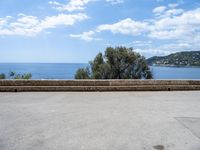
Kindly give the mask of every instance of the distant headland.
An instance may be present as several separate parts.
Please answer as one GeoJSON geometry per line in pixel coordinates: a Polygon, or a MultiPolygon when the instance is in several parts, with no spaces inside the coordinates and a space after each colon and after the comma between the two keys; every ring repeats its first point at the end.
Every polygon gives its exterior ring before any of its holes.
{"type": "Polygon", "coordinates": [[[179,52],[171,54],[167,56],[155,56],[148,59],[147,60],[148,65],[155,66],[173,66],[188,67],[186,66],[191,67],[193,66],[200,67],[200,51],[185,51],[183,52],[179,52]]]}

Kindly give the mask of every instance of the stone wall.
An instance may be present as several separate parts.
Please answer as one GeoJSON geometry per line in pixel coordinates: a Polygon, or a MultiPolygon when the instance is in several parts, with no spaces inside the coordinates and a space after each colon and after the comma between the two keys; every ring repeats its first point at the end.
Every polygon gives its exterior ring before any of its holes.
{"type": "Polygon", "coordinates": [[[0,80],[0,92],[12,92],[33,91],[163,91],[184,90],[200,90],[200,80],[0,80]]]}

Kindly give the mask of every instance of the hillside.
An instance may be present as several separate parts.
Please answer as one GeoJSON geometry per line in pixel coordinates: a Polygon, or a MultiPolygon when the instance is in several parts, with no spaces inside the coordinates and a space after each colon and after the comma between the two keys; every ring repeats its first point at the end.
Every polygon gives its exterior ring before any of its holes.
{"type": "Polygon", "coordinates": [[[190,51],[186,52],[179,52],[171,54],[167,56],[155,56],[148,59],[147,60],[147,61],[149,65],[166,66],[200,66],[200,51],[190,51]]]}

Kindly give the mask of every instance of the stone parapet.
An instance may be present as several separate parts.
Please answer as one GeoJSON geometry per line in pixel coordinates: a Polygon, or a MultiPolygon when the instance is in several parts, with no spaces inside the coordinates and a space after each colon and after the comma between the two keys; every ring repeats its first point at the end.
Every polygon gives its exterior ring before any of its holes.
{"type": "Polygon", "coordinates": [[[200,90],[200,80],[0,80],[0,92],[10,92],[37,91],[163,91],[184,90],[200,90]]]}

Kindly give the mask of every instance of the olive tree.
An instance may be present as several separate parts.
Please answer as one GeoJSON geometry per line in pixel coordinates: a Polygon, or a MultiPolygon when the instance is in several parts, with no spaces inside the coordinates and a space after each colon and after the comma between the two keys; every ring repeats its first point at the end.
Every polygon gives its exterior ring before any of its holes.
{"type": "Polygon", "coordinates": [[[127,79],[151,79],[152,77],[152,73],[148,65],[147,64],[145,57],[142,56],[138,53],[134,52],[132,48],[120,47],[113,48],[109,46],[106,50],[104,55],[101,53],[97,54],[93,61],[90,62],[90,69],[88,68],[82,68],[77,71],[75,77],[77,79],[127,79]]]}

